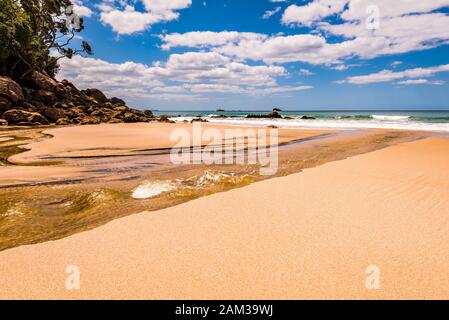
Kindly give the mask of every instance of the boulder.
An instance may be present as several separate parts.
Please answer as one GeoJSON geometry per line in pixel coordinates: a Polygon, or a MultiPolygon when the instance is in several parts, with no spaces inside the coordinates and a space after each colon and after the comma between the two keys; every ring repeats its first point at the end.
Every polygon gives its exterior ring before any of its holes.
{"type": "Polygon", "coordinates": [[[24,79],[24,86],[27,87],[37,90],[43,90],[53,92],[55,92],[57,88],[59,83],[54,79],[47,75],[36,71],[33,71],[31,74],[24,79]]]}
{"type": "Polygon", "coordinates": [[[250,114],[246,116],[246,118],[253,119],[281,119],[283,118],[281,114],[280,113],[276,111],[273,111],[268,114],[268,115],[250,114]]]}
{"type": "Polygon", "coordinates": [[[118,112],[125,112],[129,109],[125,106],[116,106],[112,109],[118,112]]]}
{"type": "Polygon", "coordinates": [[[145,110],[144,109],[143,114],[148,117],[153,118],[154,116],[153,112],[150,110],[145,110]]]}
{"type": "Polygon", "coordinates": [[[301,119],[306,120],[316,120],[316,118],[315,117],[307,116],[302,116],[301,119]]]}
{"type": "Polygon", "coordinates": [[[86,116],[86,114],[82,108],[81,107],[77,107],[70,109],[66,111],[65,110],[65,115],[69,118],[71,119],[82,118],[86,116]]]}
{"type": "Polygon", "coordinates": [[[137,115],[133,113],[129,112],[126,112],[123,117],[123,122],[128,123],[132,123],[143,122],[143,119],[137,115]]]}
{"type": "Polygon", "coordinates": [[[112,105],[126,105],[125,101],[116,97],[114,97],[109,100],[112,105]]]}
{"type": "Polygon", "coordinates": [[[37,90],[39,91],[35,92],[33,97],[35,101],[38,101],[43,103],[44,105],[49,106],[54,104],[55,100],[55,95],[53,92],[42,90],[37,90]]]}
{"type": "Polygon", "coordinates": [[[282,109],[276,108],[275,108],[271,111],[276,112],[282,112],[282,109]]]}
{"type": "Polygon", "coordinates": [[[271,118],[278,118],[278,119],[282,118],[282,116],[278,111],[274,111],[274,109],[272,112],[268,114],[268,117],[271,118]]]}
{"type": "Polygon", "coordinates": [[[0,127],[3,126],[8,126],[8,121],[4,119],[0,119],[0,127]]]}
{"type": "Polygon", "coordinates": [[[192,119],[191,122],[192,123],[198,122],[203,123],[205,123],[210,122],[208,120],[200,118],[194,118],[196,119],[192,119]]]}
{"type": "Polygon", "coordinates": [[[82,125],[100,124],[101,122],[101,120],[99,118],[95,117],[87,116],[89,117],[85,117],[81,119],[80,119],[78,123],[82,125]]]}
{"type": "Polygon", "coordinates": [[[158,120],[160,121],[158,122],[164,122],[168,123],[173,122],[169,119],[171,118],[167,115],[161,115],[158,120]]]}
{"type": "Polygon", "coordinates": [[[6,98],[10,101],[14,103],[24,100],[24,95],[21,86],[14,81],[8,77],[6,77],[0,76],[0,96],[6,98]]]}
{"type": "Polygon", "coordinates": [[[26,125],[48,125],[49,123],[47,119],[39,113],[35,112],[30,112],[16,109],[12,109],[7,111],[3,114],[3,118],[7,120],[9,124],[26,125]]]}
{"type": "Polygon", "coordinates": [[[56,125],[61,125],[61,126],[73,124],[73,123],[70,119],[66,118],[61,118],[56,121],[56,125]]]}
{"type": "Polygon", "coordinates": [[[104,103],[109,102],[109,101],[105,95],[99,90],[94,88],[90,88],[92,89],[87,89],[82,91],[83,93],[89,97],[93,98],[99,103],[104,103]]]}
{"type": "Polygon", "coordinates": [[[9,109],[11,107],[11,103],[7,98],[3,97],[0,96],[0,114],[5,111],[9,109]]]}
{"type": "Polygon", "coordinates": [[[114,124],[119,123],[123,123],[123,121],[119,119],[115,118],[113,118],[109,120],[108,123],[114,124]]]}
{"type": "Polygon", "coordinates": [[[55,123],[60,119],[67,118],[65,114],[62,110],[52,107],[44,107],[42,108],[38,108],[38,112],[50,121],[50,122],[55,123]]]}

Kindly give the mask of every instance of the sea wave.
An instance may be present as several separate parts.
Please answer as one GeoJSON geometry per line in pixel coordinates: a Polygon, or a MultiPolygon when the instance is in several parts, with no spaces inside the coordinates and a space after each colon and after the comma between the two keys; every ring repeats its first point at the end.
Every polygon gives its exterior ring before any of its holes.
{"type": "Polygon", "coordinates": [[[375,120],[384,121],[407,121],[411,119],[411,116],[405,116],[387,115],[374,115],[370,116],[375,120]]]}
{"type": "MultiPolygon", "coordinates": [[[[202,117],[204,119],[213,124],[241,126],[264,127],[273,125],[282,128],[328,129],[388,129],[449,132],[449,121],[437,117],[420,118],[407,115],[384,115],[380,114],[366,115],[319,115],[311,114],[307,119],[303,119],[304,115],[291,115],[284,119],[270,119],[264,118],[250,119],[243,116],[238,116],[217,118],[216,115],[209,114],[202,117]]],[[[180,116],[172,119],[177,122],[189,122],[198,117],[190,116],[180,116]]]]}

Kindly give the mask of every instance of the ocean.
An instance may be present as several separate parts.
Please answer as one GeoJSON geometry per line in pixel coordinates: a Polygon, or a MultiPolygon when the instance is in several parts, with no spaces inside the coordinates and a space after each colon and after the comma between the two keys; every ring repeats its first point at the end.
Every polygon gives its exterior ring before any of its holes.
{"type": "Polygon", "coordinates": [[[262,126],[274,125],[280,128],[299,128],[322,129],[343,129],[376,128],[410,130],[416,130],[449,132],[449,110],[447,111],[286,111],[281,113],[286,119],[249,119],[246,115],[261,115],[266,114],[270,111],[226,111],[222,112],[212,111],[156,111],[155,114],[160,115],[166,114],[174,116],[172,120],[179,122],[188,121],[200,117],[207,120],[211,123],[232,125],[253,126],[264,127],[262,126]],[[302,119],[306,117],[309,119],[302,119]]]}

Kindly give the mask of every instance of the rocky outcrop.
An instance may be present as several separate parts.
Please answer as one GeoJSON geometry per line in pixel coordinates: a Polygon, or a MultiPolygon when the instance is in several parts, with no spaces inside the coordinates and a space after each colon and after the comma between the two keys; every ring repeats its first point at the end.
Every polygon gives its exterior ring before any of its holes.
{"type": "Polygon", "coordinates": [[[59,82],[44,74],[36,71],[18,83],[7,77],[0,77],[0,121],[0,125],[21,125],[25,126],[54,124],[59,125],[113,123],[123,123],[148,122],[157,120],[151,111],[141,111],[129,108],[123,100],[115,97],[108,99],[104,93],[97,89],[93,88],[80,91],[73,84],[66,80],[59,82]]]}
{"type": "Polygon", "coordinates": [[[266,115],[254,114],[250,114],[246,116],[246,118],[251,119],[281,119],[283,118],[281,114],[277,111],[273,111],[266,115]]]}
{"type": "Polygon", "coordinates": [[[5,120],[7,120],[9,125],[21,125],[25,126],[34,125],[48,125],[50,122],[43,116],[39,113],[35,112],[30,112],[16,109],[12,109],[5,112],[2,116],[5,120]]]}
{"type": "Polygon", "coordinates": [[[0,77],[0,97],[6,98],[7,99],[13,103],[16,103],[25,99],[24,98],[23,92],[21,86],[8,77],[0,77]]]}
{"type": "Polygon", "coordinates": [[[116,97],[114,97],[110,99],[110,102],[114,105],[126,105],[125,101],[116,97]]]}

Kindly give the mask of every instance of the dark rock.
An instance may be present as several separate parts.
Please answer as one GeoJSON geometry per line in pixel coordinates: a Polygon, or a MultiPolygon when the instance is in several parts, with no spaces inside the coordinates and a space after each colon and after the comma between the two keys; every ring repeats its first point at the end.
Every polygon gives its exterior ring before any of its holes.
{"type": "Polygon", "coordinates": [[[11,107],[11,103],[8,99],[4,97],[0,97],[0,114],[7,110],[11,107]]]}
{"type": "Polygon", "coordinates": [[[210,122],[206,119],[198,118],[194,119],[193,120],[192,118],[191,123],[199,122],[204,123],[210,122]]]}
{"type": "Polygon", "coordinates": [[[154,116],[153,112],[150,110],[144,110],[143,113],[145,116],[153,118],[154,116]]]}
{"type": "Polygon", "coordinates": [[[125,112],[129,109],[125,106],[116,106],[112,109],[119,112],[125,112]]]}
{"type": "Polygon", "coordinates": [[[36,102],[33,103],[35,104],[28,103],[30,102],[23,102],[21,108],[19,109],[26,111],[32,112],[36,112],[37,110],[34,104],[38,105],[40,105],[36,102]]]}
{"type": "Polygon", "coordinates": [[[55,95],[53,92],[42,90],[38,90],[40,91],[35,92],[33,97],[35,101],[38,101],[43,103],[44,105],[49,106],[54,104],[55,100],[55,95]]]}
{"type": "Polygon", "coordinates": [[[31,88],[37,90],[43,90],[53,92],[55,92],[57,88],[58,84],[58,82],[49,76],[45,74],[35,71],[33,71],[29,76],[25,78],[23,82],[25,87],[31,88]]]}
{"type": "Polygon", "coordinates": [[[42,108],[38,108],[38,112],[50,121],[50,122],[55,123],[60,119],[67,118],[65,114],[62,110],[52,107],[44,107],[42,108]]]}
{"type": "Polygon", "coordinates": [[[0,76],[0,96],[6,98],[10,101],[14,103],[24,100],[24,95],[21,86],[17,83],[11,79],[7,77],[0,76]]]}
{"type": "Polygon", "coordinates": [[[277,111],[273,111],[266,115],[250,114],[246,116],[246,118],[253,119],[281,119],[283,118],[281,114],[280,115],[277,111]]]}
{"type": "Polygon", "coordinates": [[[176,122],[170,119],[173,116],[165,115],[161,115],[158,120],[159,122],[166,123],[174,123],[176,122]]]}
{"type": "Polygon", "coordinates": [[[90,89],[83,90],[82,92],[89,97],[91,97],[95,99],[98,103],[105,103],[109,101],[105,95],[99,90],[94,88],[90,88],[90,89]]]}
{"type": "Polygon", "coordinates": [[[302,116],[301,119],[306,120],[316,120],[316,118],[315,117],[307,116],[302,116]]]}
{"type": "Polygon", "coordinates": [[[224,119],[229,118],[228,116],[224,115],[214,115],[210,117],[213,119],[224,119]]]}
{"type": "Polygon", "coordinates": [[[52,106],[57,109],[59,109],[66,110],[70,108],[71,107],[67,104],[59,102],[56,103],[52,106]]]}
{"type": "Polygon", "coordinates": [[[9,124],[26,125],[30,124],[35,125],[45,125],[49,124],[48,120],[43,116],[39,113],[35,112],[30,112],[16,109],[12,109],[7,111],[3,114],[3,117],[7,120],[9,124]]]}
{"type": "Polygon", "coordinates": [[[107,122],[113,124],[118,123],[123,123],[123,121],[119,119],[115,118],[113,118],[111,119],[107,122]]]}
{"type": "Polygon", "coordinates": [[[266,128],[273,129],[278,129],[278,127],[274,125],[270,125],[266,128]]]}
{"type": "Polygon", "coordinates": [[[61,126],[73,124],[73,123],[70,119],[66,118],[61,118],[56,121],[56,125],[61,125],[61,126]]]}
{"type": "Polygon", "coordinates": [[[79,123],[83,125],[100,124],[101,122],[102,121],[98,118],[96,117],[92,117],[88,116],[90,117],[85,117],[80,120],[79,123]]]}
{"type": "Polygon", "coordinates": [[[116,97],[114,97],[109,100],[112,104],[113,105],[126,105],[126,102],[123,100],[116,97]]]}
{"type": "Polygon", "coordinates": [[[77,91],[77,89],[72,83],[65,79],[61,81],[61,83],[64,87],[69,88],[70,88],[75,91],[77,91]]]}
{"type": "Polygon", "coordinates": [[[276,112],[282,112],[282,109],[276,108],[275,108],[271,111],[276,112]]]}
{"type": "Polygon", "coordinates": [[[216,112],[225,112],[225,110],[223,109],[217,109],[216,112]]]}
{"type": "Polygon", "coordinates": [[[123,118],[123,121],[126,123],[133,123],[142,122],[142,118],[135,114],[130,112],[126,112],[123,118]]]}
{"type": "Polygon", "coordinates": [[[8,126],[8,121],[4,119],[0,119],[0,127],[3,126],[8,126]]]}
{"type": "Polygon", "coordinates": [[[267,117],[272,118],[276,118],[281,119],[282,117],[282,115],[277,111],[273,111],[267,115],[269,116],[267,117]]]}

